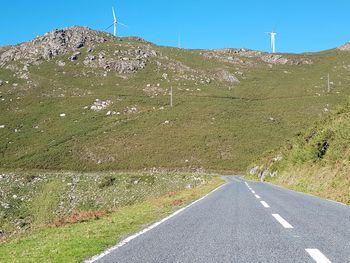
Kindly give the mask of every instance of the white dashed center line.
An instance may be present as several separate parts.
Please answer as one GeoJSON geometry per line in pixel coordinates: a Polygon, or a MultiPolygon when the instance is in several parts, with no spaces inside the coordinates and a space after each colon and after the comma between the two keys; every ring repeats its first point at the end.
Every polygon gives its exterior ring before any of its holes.
{"type": "Polygon", "coordinates": [[[317,249],[305,249],[308,254],[316,261],[314,262],[321,263],[330,263],[332,262],[317,249]]]}
{"type": "Polygon", "coordinates": [[[262,207],[269,208],[271,207],[268,205],[269,204],[264,201],[260,201],[260,203],[264,206],[262,207]]]}
{"type": "Polygon", "coordinates": [[[291,225],[284,219],[278,214],[272,214],[273,217],[285,228],[293,228],[293,226],[291,225]]]}
{"type": "MultiPolygon", "coordinates": [[[[320,250],[316,249],[305,249],[307,253],[311,256],[316,263],[332,263],[320,250]]],[[[291,225],[283,218],[278,214],[272,214],[272,215],[284,228],[291,229],[294,227],[291,225]]],[[[245,182],[246,185],[249,190],[254,194],[257,199],[261,199],[262,198],[258,195],[256,193],[248,184],[249,183],[245,182]]],[[[268,204],[264,201],[260,201],[261,204],[266,208],[270,208],[269,204],[268,204]]]]}
{"type": "Polygon", "coordinates": [[[260,201],[262,205],[266,208],[270,208],[270,206],[264,201],[260,201]]]}

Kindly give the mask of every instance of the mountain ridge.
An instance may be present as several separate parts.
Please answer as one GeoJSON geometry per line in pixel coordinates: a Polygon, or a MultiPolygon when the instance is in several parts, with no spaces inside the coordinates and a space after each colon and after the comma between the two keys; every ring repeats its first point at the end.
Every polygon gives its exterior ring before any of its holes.
{"type": "MultiPolygon", "coordinates": [[[[0,49],[2,48],[19,46],[20,45],[25,44],[32,41],[43,38],[43,37],[58,31],[67,31],[82,30],[89,31],[92,33],[96,33],[101,34],[108,38],[113,38],[112,34],[101,30],[90,28],[92,27],[84,26],[75,25],[62,28],[58,28],[51,30],[47,32],[42,35],[35,37],[29,40],[14,44],[0,45],[0,49]]],[[[328,49],[317,51],[311,52],[307,51],[299,53],[283,52],[277,52],[277,54],[298,54],[317,53],[326,51],[334,49],[337,49],[345,51],[349,51],[350,47],[350,41],[349,41],[339,46],[328,49]]],[[[220,50],[231,49],[253,51],[264,53],[271,53],[265,51],[242,47],[224,47],[220,48],[189,48],[189,50],[212,50],[216,51],[220,50]]],[[[114,37],[120,40],[127,39],[133,39],[137,40],[141,42],[149,43],[154,45],[158,45],[139,36],[124,36],[122,37],[114,37]]],[[[171,46],[165,46],[163,47],[176,48],[171,46]]]]}

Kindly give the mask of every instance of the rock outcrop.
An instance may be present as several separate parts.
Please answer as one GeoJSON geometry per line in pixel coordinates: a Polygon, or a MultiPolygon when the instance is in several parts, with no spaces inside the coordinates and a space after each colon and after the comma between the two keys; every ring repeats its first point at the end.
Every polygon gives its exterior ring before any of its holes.
{"type": "Polygon", "coordinates": [[[11,47],[0,55],[0,67],[11,61],[21,61],[27,64],[39,64],[43,61],[51,59],[58,55],[65,54],[74,50],[87,46],[93,46],[98,43],[102,43],[108,40],[106,36],[102,36],[102,33],[83,27],[70,27],[72,28],[59,29],[45,34],[44,36],[38,37],[30,41],[11,47]]]}
{"type": "Polygon", "coordinates": [[[125,38],[126,41],[137,41],[138,43],[122,45],[124,47],[120,49],[119,41],[123,41],[123,39],[114,37],[106,33],[96,31],[83,27],[73,27],[63,29],[55,30],[35,39],[15,46],[1,47],[0,52],[0,67],[5,67],[15,72],[18,77],[24,79],[28,79],[28,67],[34,65],[38,65],[45,61],[53,60],[56,56],[63,55],[67,55],[66,61],[62,60],[56,61],[57,66],[64,67],[67,63],[74,62],[78,62],[82,57],[84,66],[94,68],[100,68],[106,71],[113,71],[122,74],[129,74],[145,68],[149,58],[157,56],[156,51],[152,49],[150,44],[143,39],[132,37],[125,38]],[[108,49],[111,44],[117,49],[112,52],[108,49]],[[104,42],[109,42],[104,46],[96,47],[104,42]],[[86,47],[87,55],[80,50],[86,47]],[[20,66],[21,63],[24,67],[20,66]]]}
{"type": "Polygon", "coordinates": [[[102,68],[109,71],[113,71],[117,72],[121,74],[127,74],[134,73],[140,70],[145,68],[149,58],[157,56],[156,51],[146,47],[142,48],[122,50],[116,50],[112,55],[102,51],[96,55],[92,54],[88,54],[85,58],[83,62],[84,65],[94,68],[102,68]]]}
{"type": "Polygon", "coordinates": [[[216,76],[218,80],[226,82],[230,84],[236,84],[240,83],[240,82],[235,75],[232,74],[227,71],[223,70],[221,71],[219,71],[216,75],[216,76]]]}
{"type": "Polygon", "coordinates": [[[310,64],[314,63],[309,59],[303,58],[294,59],[288,58],[282,55],[278,54],[267,54],[262,56],[261,57],[262,61],[263,61],[270,64],[290,65],[295,65],[310,64]]]}
{"type": "Polygon", "coordinates": [[[269,162],[267,164],[259,166],[257,165],[250,168],[249,173],[249,174],[253,176],[257,176],[262,182],[268,177],[274,177],[278,176],[278,172],[276,171],[271,171],[274,169],[271,169],[272,165],[283,160],[283,156],[279,155],[269,160],[269,162]]]}
{"type": "Polygon", "coordinates": [[[312,64],[311,59],[303,58],[291,58],[280,54],[276,54],[264,53],[260,51],[256,51],[247,49],[216,49],[208,51],[203,51],[202,55],[210,59],[218,59],[225,62],[237,65],[248,66],[259,66],[255,58],[261,59],[264,62],[270,64],[293,65],[312,64]]]}
{"type": "Polygon", "coordinates": [[[345,51],[350,51],[350,42],[347,43],[337,48],[340,50],[345,51]]]}

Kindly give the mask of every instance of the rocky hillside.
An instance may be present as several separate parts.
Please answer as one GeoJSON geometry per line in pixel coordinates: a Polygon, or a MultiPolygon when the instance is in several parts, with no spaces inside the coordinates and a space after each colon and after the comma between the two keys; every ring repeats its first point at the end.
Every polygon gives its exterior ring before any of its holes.
{"type": "MultiPolygon", "coordinates": [[[[142,49],[138,48],[134,49],[117,50],[112,54],[107,54],[102,50],[94,52],[95,47],[102,43],[116,41],[113,37],[107,34],[97,32],[87,28],[77,27],[53,31],[31,41],[12,47],[7,47],[0,57],[0,67],[13,70],[19,78],[25,79],[29,79],[28,72],[29,67],[35,65],[39,65],[46,61],[50,61],[60,55],[66,55],[69,61],[75,61],[83,54],[79,51],[84,48],[85,54],[83,63],[86,67],[103,69],[107,71],[114,71],[120,73],[133,73],[144,68],[147,62],[147,58],[157,55],[155,51],[150,48],[150,45],[145,45],[142,49]]],[[[66,63],[62,60],[55,61],[58,66],[64,67],[66,63]]],[[[144,42],[140,38],[139,42],[144,42]]]]}
{"type": "MultiPolygon", "coordinates": [[[[135,73],[139,70],[144,69],[150,57],[159,57],[156,61],[159,69],[171,70],[178,75],[175,80],[183,79],[186,80],[200,80],[202,84],[216,80],[221,80],[230,83],[240,83],[236,76],[226,71],[220,71],[210,74],[193,69],[181,63],[159,53],[154,50],[153,45],[140,38],[115,38],[111,35],[95,31],[88,28],[78,27],[73,27],[53,31],[46,34],[31,41],[14,46],[2,47],[0,59],[0,67],[12,70],[19,78],[28,79],[28,67],[35,65],[39,65],[44,62],[51,61],[61,55],[66,55],[66,59],[70,61],[77,61],[79,57],[83,57],[83,66],[90,68],[97,68],[105,70],[106,72],[116,72],[120,74],[135,73]],[[100,44],[106,42],[109,49],[114,43],[116,49],[112,52],[98,48],[100,44]],[[124,41],[132,41],[139,42],[139,46],[117,43],[124,41]],[[187,76],[181,73],[193,73],[187,76]],[[164,64],[164,60],[171,62],[164,64]],[[84,54],[79,50],[85,50],[84,54]]],[[[304,58],[295,58],[291,59],[283,55],[267,54],[257,51],[242,49],[223,49],[218,50],[203,51],[199,53],[206,58],[218,60],[236,65],[255,67],[261,66],[261,62],[266,62],[268,67],[274,64],[291,65],[308,64],[312,64],[312,60],[304,58]]],[[[64,67],[66,63],[63,59],[56,61],[58,66],[64,67]]],[[[242,72],[236,71],[235,75],[243,76],[242,72]]]]}
{"type": "Polygon", "coordinates": [[[349,88],[350,53],[339,49],[309,54],[271,54],[245,49],[189,50],[158,46],[138,38],[116,38],[108,34],[81,27],[74,27],[53,31],[26,43],[0,48],[0,157],[0,166],[4,169],[25,168],[84,170],[140,170],[154,167],[172,169],[199,170],[244,170],[247,165],[263,152],[282,144],[286,139],[316,120],[324,118],[339,104],[344,103],[350,92],[349,88]],[[331,91],[326,88],[326,77],[329,72],[331,77],[331,91]],[[169,90],[173,88],[174,107],[170,107],[169,90]]]}

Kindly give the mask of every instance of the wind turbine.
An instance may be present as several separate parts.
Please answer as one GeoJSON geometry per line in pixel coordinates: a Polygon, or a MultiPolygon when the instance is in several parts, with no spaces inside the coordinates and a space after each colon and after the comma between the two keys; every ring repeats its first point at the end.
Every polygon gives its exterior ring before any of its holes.
{"type": "Polygon", "coordinates": [[[276,53],[276,44],[275,46],[276,41],[276,37],[277,33],[273,31],[272,32],[268,32],[269,36],[270,34],[271,39],[271,43],[272,53],[276,53]]]}
{"type": "Polygon", "coordinates": [[[115,7],[112,7],[113,19],[113,24],[110,25],[106,30],[107,30],[113,26],[114,28],[113,34],[116,38],[117,34],[117,24],[121,25],[125,27],[126,27],[128,26],[124,24],[118,21],[117,22],[116,14],[114,8],[115,7]]]}

